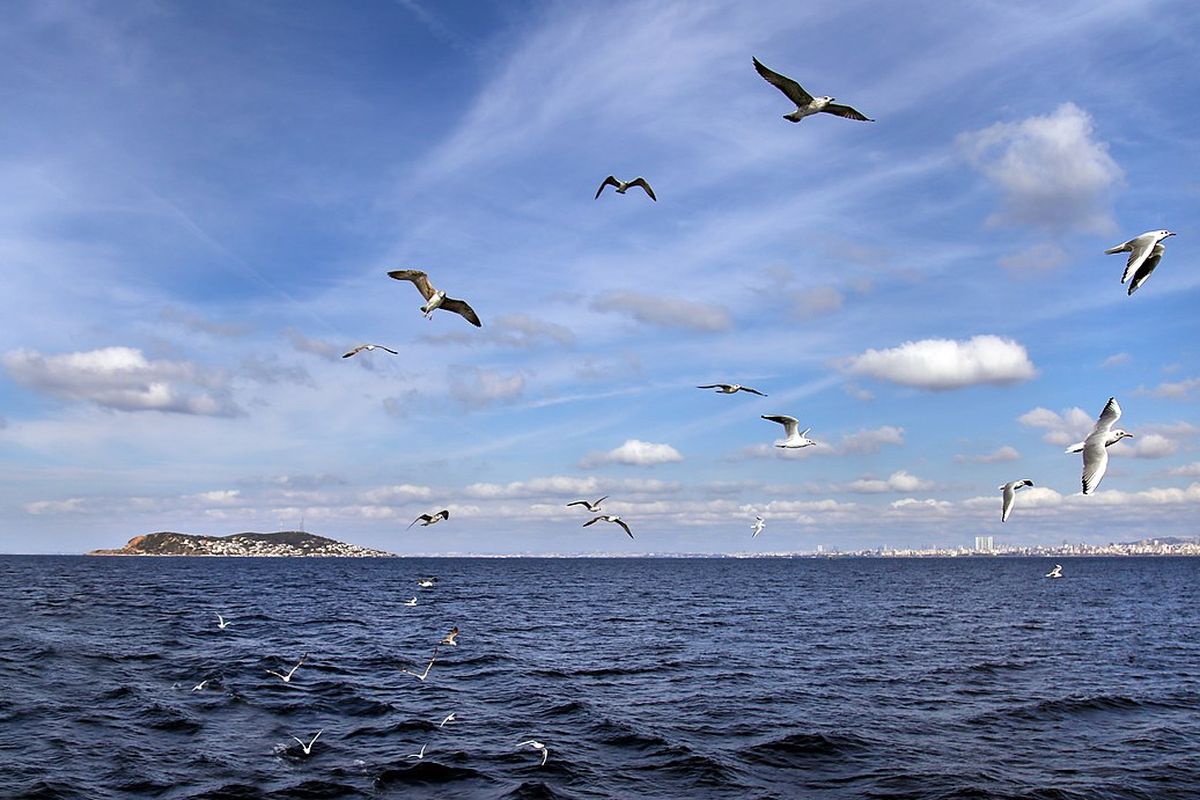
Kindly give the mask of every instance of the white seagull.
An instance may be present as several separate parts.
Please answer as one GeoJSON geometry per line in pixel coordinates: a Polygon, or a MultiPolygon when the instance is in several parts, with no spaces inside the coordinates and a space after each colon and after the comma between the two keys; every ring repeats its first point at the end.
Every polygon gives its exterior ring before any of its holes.
{"type": "Polygon", "coordinates": [[[290,737],[299,743],[302,748],[305,755],[311,755],[311,750],[317,739],[323,731],[323,728],[317,732],[307,744],[295,736],[290,737]]]}
{"type": "Polygon", "coordinates": [[[420,309],[427,319],[431,319],[433,311],[439,308],[462,316],[469,322],[477,327],[481,327],[481,322],[475,311],[465,301],[447,297],[444,291],[434,289],[430,283],[425,272],[418,270],[407,269],[389,271],[388,275],[393,279],[412,282],[427,302],[420,309]]]}
{"type": "Polygon", "coordinates": [[[450,515],[448,509],[444,509],[434,514],[423,514],[414,519],[406,529],[410,529],[414,525],[418,523],[423,527],[427,527],[449,518],[450,515]]]}
{"type": "Polygon", "coordinates": [[[1062,578],[1062,565],[1056,564],[1052,570],[1044,576],[1047,578],[1062,578]]]}
{"type": "Polygon", "coordinates": [[[784,426],[786,438],[782,443],[776,443],[775,447],[793,449],[816,445],[816,441],[807,438],[807,434],[812,428],[807,428],[802,431],[798,430],[798,419],[785,415],[761,415],[762,419],[778,423],[784,426]]]}
{"type": "Polygon", "coordinates": [[[456,721],[456,712],[451,712],[439,723],[438,727],[441,728],[447,725],[456,721]]]}
{"type": "Polygon", "coordinates": [[[402,668],[399,670],[402,672],[413,676],[424,682],[428,676],[428,675],[433,664],[435,663],[438,650],[435,648],[433,653],[423,672],[418,673],[402,668]]]}
{"type": "Polygon", "coordinates": [[[852,120],[874,122],[860,112],[850,106],[835,104],[833,97],[826,96],[814,97],[801,87],[799,83],[766,67],[754,57],[752,62],[760,76],[784,93],[796,106],[796,110],[783,117],[796,124],[804,118],[820,112],[828,113],[852,120]]]}
{"type": "Polygon", "coordinates": [[[421,588],[432,588],[435,586],[437,579],[435,578],[425,578],[417,581],[417,585],[421,588]]]}
{"type": "Polygon", "coordinates": [[[221,614],[216,613],[217,622],[219,630],[224,630],[230,623],[223,618],[221,614]]]}
{"type": "Polygon", "coordinates": [[[517,748],[528,746],[535,750],[541,751],[542,755],[542,760],[540,766],[544,766],[548,757],[548,749],[544,744],[536,740],[527,740],[516,745],[517,748]]]}
{"type": "Polygon", "coordinates": [[[765,526],[765,521],[763,517],[759,515],[756,515],[756,519],[752,526],[753,533],[752,538],[756,538],[761,532],[765,526]]]}
{"type": "Polygon", "coordinates": [[[206,679],[195,685],[191,690],[192,692],[203,691],[211,679],[206,679]]]}
{"type": "Polygon", "coordinates": [[[417,604],[417,597],[413,596],[410,600],[404,602],[403,605],[407,607],[415,607],[417,604]]]}
{"type": "Polygon", "coordinates": [[[385,351],[394,355],[399,355],[398,351],[394,350],[382,345],[376,344],[360,344],[343,355],[342,358],[349,358],[363,351],[372,351],[376,349],[380,349],[385,351]]]}
{"type": "Polygon", "coordinates": [[[601,503],[609,497],[606,495],[593,502],[590,502],[586,500],[574,501],[565,505],[568,507],[579,505],[584,506],[586,510],[592,513],[597,513],[601,511],[601,503]]]}
{"type": "Polygon", "coordinates": [[[1012,510],[1017,490],[1026,486],[1032,487],[1034,484],[1029,478],[1007,483],[999,487],[1003,491],[1002,516],[1002,522],[1006,522],[1010,515],[1012,510]]]}
{"type": "MultiPolygon", "coordinates": [[[[1109,433],[1105,441],[1105,447],[1109,447],[1124,438],[1135,438],[1134,434],[1128,432],[1122,429],[1114,428],[1109,433]]],[[[1085,442],[1078,442],[1067,448],[1064,452],[1070,454],[1078,453],[1082,452],[1085,446],[1085,442]]]]}
{"type": "Polygon", "coordinates": [[[405,757],[407,759],[411,759],[422,760],[424,756],[427,744],[421,746],[419,753],[410,754],[405,757]]]}
{"type": "Polygon", "coordinates": [[[290,683],[293,675],[305,662],[309,653],[305,653],[294,667],[285,674],[272,670],[266,670],[267,673],[280,678],[286,683],[290,683]]]}
{"type": "Polygon", "coordinates": [[[600,521],[604,521],[619,525],[627,534],[633,540],[634,536],[628,526],[619,516],[613,515],[599,515],[584,523],[581,527],[587,527],[600,521]]]}
{"type": "Polygon", "coordinates": [[[1162,243],[1166,238],[1177,234],[1167,230],[1148,231],[1121,244],[1105,250],[1105,254],[1114,254],[1122,252],[1130,253],[1121,281],[1122,285],[1132,277],[1127,294],[1131,295],[1145,282],[1157,266],[1165,250],[1162,243]]]}
{"type": "Polygon", "coordinates": [[[656,201],[656,197],[652,189],[648,183],[643,177],[639,177],[627,182],[616,179],[615,176],[609,175],[602,183],[598,189],[594,199],[598,199],[606,186],[614,186],[617,193],[624,194],[630,187],[641,187],[653,201],[656,201]]]}
{"type": "Polygon", "coordinates": [[[457,642],[456,640],[460,632],[458,626],[453,626],[443,639],[438,643],[452,646],[456,646],[457,642]]]}
{"type": "Polygon", "coordinates": [[[716,393],[733,394],[739,391],[750,393],[761,396],[766,397],[767,395],[753,388],[744,386],[737,384],[725,384],[719,383],[717,384],[705,385],[697,386],[697,388],[704,389],[715,389],[716,393]]]}
{"type": "Polygon", "coordinates": [[[1083,452],[1082,493],[1086,495],[1093,494],[1104,477],[1108,462],[1108,454],[1106,446],[1113,425],[1121,415],[1121,409],[1115,397],[1110,397],[1091,433],[1085,440],[1083,452]]]}

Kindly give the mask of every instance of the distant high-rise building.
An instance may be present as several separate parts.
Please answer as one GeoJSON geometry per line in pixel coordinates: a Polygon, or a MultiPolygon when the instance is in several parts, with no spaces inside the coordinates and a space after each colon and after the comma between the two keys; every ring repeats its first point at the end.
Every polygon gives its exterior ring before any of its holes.
{"type": "Polygon", "coordinates": [[[977,552],[987,552],[989,553],[994,551],[993,536],[976,536],[974,550],[977,552]]]}
{"type": "Polygon", "coordinates": [[[825,546],[822,544],[818,544],[816,548],[816,552],[820,554],[825,552],[825,546]]]}

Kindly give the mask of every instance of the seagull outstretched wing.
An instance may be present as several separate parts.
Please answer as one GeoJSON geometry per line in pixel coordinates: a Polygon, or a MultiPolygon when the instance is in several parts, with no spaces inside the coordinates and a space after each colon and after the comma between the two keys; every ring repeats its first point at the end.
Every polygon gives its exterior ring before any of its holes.
{"type": "MultiPolygon", "coordinates": [[[[389,277],[398,280],[412,282],[425,299],[428,300],[434,295],[435,291],[429,282],[427,274],[423,271],[410,269],[392,270],[387,273],[389,277]]],[[[445,307],[445,301],[442,306],[445,307]]]]}
{"type": "Polygon", "coordinates": [[[445,298],[442,302],[440,308],[460,315],[476,327],[482,327],[481,321],[475,312],[466,301],[450,298],[445,298]]]}
{"type": "Polygon", "coordinates": [[[786,437],[791,437],[798,434],[798,420],[793,417],[785,415],[761,415],[762,419],[775,422],[784,426],[786,437]]]}
{"type": "Polygon", "coordinates": [[[820,110],[826,113],[828,113],[845,118],[858,121],[875,122],[852,107],[845,105],[830,103],[820,110]]]}
{"type": "Polygon", "coordinates": [[[628,183],[628,187],[638,186],[644,189],[650,198],[654,201],[656,201],[656,195],[648,183],[644,178],[639,176],[628,183]]]}
{"type": "Polygon", "coordinates": [[[620,184],[614,176],[611,175],[606,177],[596,192],[595,198],[597,200],[606,186],[613,186],[619,188],[620,184]]]}
{"type": "Polygon", "coordinates": [[[814,98],[797,82],[766,67],[754,57],[753,62],[755,68],[761,77],[784,93],[798,107],[806,106],[812,102],[814,98]]]}

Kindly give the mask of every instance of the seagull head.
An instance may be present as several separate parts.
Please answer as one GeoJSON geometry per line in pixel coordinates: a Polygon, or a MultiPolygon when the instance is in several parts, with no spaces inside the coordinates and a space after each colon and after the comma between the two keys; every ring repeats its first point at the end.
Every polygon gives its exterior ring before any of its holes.
{"type": "Polygon", "coordinates": [[[1177,235],[1176,233],[1167,230],[1159,231],[1160,239],[1164,239],[1171,236],[1177,235]]]}
{"type": "Polygon", "coordinates": [[[825,101],[825,103],[831,103],[835,101],[835,98],[830,96],[823,96],[817,99],[825,101]]]}
{"type": "Polygon", "coordinates": [[[1112,435],[1116,437],[1116,441],[1119,441],[1124,438],[1135,438],[1134,434],[1128,432],[1122,429],[1116,429],[1112,431],[1112,435]]]}

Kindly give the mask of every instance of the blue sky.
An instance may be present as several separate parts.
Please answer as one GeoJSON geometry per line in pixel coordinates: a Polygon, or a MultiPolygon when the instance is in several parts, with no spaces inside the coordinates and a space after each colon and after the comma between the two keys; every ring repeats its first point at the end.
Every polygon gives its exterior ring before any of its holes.
{"type": "Polygon", "coordinates": [[[1127,540],[1149,535],[1195,535],[1200,498],[1200,279],[1192,220],[1200,205],[1200,80],[1195,58],[1200,12],[1189,3],[461,3],[405,2],[323,3],[16,3],[0,29],[0,269],[0,552],[76,552],[162,529],[217,534],[296,527],[398,552],[736,551],[970,543],[977,534],[1012,543],[1127,540]],[[1078,497],[1080,460],[1061,451],[1084,435],[1111,394],[1136,438],[1116,446],[1099,494],[1078,497]],[[823,115],[790,125],[788,100],[754,73],[751,57],[879,120],[870,125],[823,115]],[[1125,260],[1103,249],[1158,227],[1178,231],[1153,277],[1131,298],[1119,281],[1125,260]],[[444,312],[422,320],[418,293],[385,272],[411,266],[480,312],[481,331],[444,312]],[[639,536],[633,543],[565,502],[603,494],[639,536]],[[792,454],[771,447],[782,431],[759,414],[795,415],[822,445],[792,454]],[[592,196],[605,175],[648,178],[660,202],[638,194],[592,196]],[[999,483],[1032,478],[1009,523],[999,523],[999,483]],[[716,380],[750,384],[770,397],[720,396],[693,388],[716,380]],[[452,519],[426,531],[403,529],[417,514],[447,507],[452,519]],[[339,358],[365,340],[402,351],[339,358]],[[768,518],[762,537],[748,539],[754,514],[768,518]]]}

